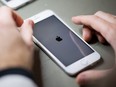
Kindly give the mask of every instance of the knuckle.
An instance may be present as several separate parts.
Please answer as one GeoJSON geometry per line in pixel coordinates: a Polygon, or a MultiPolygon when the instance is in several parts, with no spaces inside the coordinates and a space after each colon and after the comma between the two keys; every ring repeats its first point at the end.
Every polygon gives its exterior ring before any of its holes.
{"type": "Polygon", "coordinates": [[[112,42],[113,38],[115,37],[116,31],[116,25],[112,24],[110,24],[108,28],[107,26],[107,32],[106,36],[108,40],[108,42],[112,42]]]}
{"type": "Polygon", "coordinates": [[[98,16],[94,15],[92,15],[90,19],[92,19],[94,22],[100,19],[98,16]]]}
{"type": "Polygon", "coordinates": [[[98,11],[94,14],[97,15],[98,15],[102,13],[102,11],[98,11]]]}
{"type": "Polygon", "coordinates": [[[95,20],[99,18],[95,15],[93,15],[92,14],[91,19],[95,20]]]}

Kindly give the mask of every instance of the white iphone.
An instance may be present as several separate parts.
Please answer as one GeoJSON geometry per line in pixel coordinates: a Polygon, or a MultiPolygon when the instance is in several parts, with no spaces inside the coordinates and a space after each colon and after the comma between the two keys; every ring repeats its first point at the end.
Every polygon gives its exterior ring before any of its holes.
{"type": "Polygon", "coordinates": [[[1,0],[1,2],[9,7],[14,8],[12,9],[16,9],[28,3],[34,1],[32,0],[1,0]]]}
{"type": "Polygon", "coordinates": [[[36,44],[47,54],[51,57],[51,59],[61,67],[64,71],[70,75],[74,75],[82,70],[95,63],[99,60],[100,60],[100,55],[89,45],[82,39],[78,36],[76,32],[75,32],[60,18],[52,11],[50,10],[46,10],[28,19],[32,19],[34,22],[35,23],[33,33],[33,39],[36,44]]]}

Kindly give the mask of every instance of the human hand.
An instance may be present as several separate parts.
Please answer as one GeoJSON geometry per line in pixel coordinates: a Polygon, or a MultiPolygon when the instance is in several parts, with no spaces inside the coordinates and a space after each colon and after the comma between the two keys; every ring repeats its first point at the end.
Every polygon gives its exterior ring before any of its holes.
{"type": "Polygon", "coordinates": [[[32,60],[33,50],[32,32],[33,34],[32,29],[32,28],[34,24],[33,21],[29,20],[28,20],[24,22],[23,21],[23,20],[16,12],[9,8],[4,6],[5,7],[0,7],[0,70],[10,68],[24,68],[30,70],[32,69],[33,59],[32,60]]]}
{"type": "MultiPolygon", "coordinates": [[[[115,37],[116,33],[116,16],[114,15],[110,15],[112,14],[105,13],[101,11],[99,11],[93,15],[81,16],[77,16],[72,18],[72,20],[75,24],[79,24],[84,25],[83,30],[83,39],[84,37],[85,41],[89,42],[92,38],[92,35],[95,34],[100,42],[103,43],[107,42],[106,41],[111,45],[115,52],[116,55],[116,35],[115,37]]],[[[78,75],[76,79],[77,82],[82,85],[85,84],[89,84],[93,83],[97,80],[99,80],[104,77],[108,75],[108,74],[112,69],[108,70],[91,70],[83,72],[78,75]]]]}

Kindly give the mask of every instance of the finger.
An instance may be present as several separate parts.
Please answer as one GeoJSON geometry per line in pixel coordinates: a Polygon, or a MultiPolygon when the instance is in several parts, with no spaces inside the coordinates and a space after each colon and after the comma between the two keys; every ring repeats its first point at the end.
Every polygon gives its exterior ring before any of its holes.
{"type": "Polygon", "coordinates": [[[100,33],[96,32],[96,36],[97,36],[99,42],[104,44],[105,42],[106,44],[106,40],[105,39],[100,33]]]}
{"type": "Polygon", "coordinates": [[[90,29],[86,26],[84,26],[82,31],[83,33],[83,39],[88,42],[92,39],[92,34],[93,36],[92,30],[90,29]]]}
{"type": "Polygon", "coordinates": [[[116,24],[116,17],[114,15],[100,11],[99,11],[95,13],[95,15],[111,23],[112,23],[116,24]]]}
{"type": "Polygon", "coordinates": [[[7,25],[7,24],[14,25],[14,24],[18,26],[19,27],[22,25],[23,21],[23,19],[14,11],[12,9],[5,6],[4,6],[0,8],[0,21],[1,19],[3,23],[7,25]]]}
{"type": "Polygon", "coordinates": [[[76,82],[81,85],[92,84],[98,80],[99,80],[107,75],[110,71],[111,70],[104,70],[100,71],[96,70],[89,70],[91,71],[86,71],[79,74],[76,79],[76,82]]]}
{"type": "Polygon", "coordinates": [[[72,21],[77,24],[82,24],[88,26],[90,26],[98,32],[104,37],[105,37],[108,42],[110,42],[111,38],[112,29],[110,28],[112,28],[112,24],[100,18],[99,17],[94,15],[92,16],[88,15],[90,16],[80,16],[74,17],[73,16],[72,21]],[[109,31],[109,32],[108,33],[108,31],[109,31]]]}
{"type": "Polygon", "coordinates": [[[93,29],[88,28],[90,27],[84,26],[83,29],[83,39],[87,42],[91,41],[91,40],[93,36],[94,33],[97,37],[99,42],[104,44],[105,42],[106,44],[106,41],[104,37],[99,33],[94,31],[91,30],[93,29]]]}
{"type": "Polygon", "coordinates": [[[33,32],[32,29],[34,25],[33,21],[29,20],[26,20],[21,27],[21,30],[20,30],[22,38],[23,38],[26,44],[30,47],[32,47],[33,44],[32,37],[33,32]]]}
{"type": "Polygon", "coordinates": [[[18,28],[19,27],[23,24],[23,19],[14,11],[12,11],[12,14],[15,22],[18,28]]]}

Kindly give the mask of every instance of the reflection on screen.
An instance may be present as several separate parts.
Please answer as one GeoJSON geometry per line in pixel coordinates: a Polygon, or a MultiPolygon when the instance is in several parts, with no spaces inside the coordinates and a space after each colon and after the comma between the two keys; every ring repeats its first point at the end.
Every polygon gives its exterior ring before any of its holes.
{"type": "Polygon", "coordinates": [[[57,57],[59,61],[60,61],[66,66],[67,66],[86,56],[94,52],[93,50],[84,43],[83,42],[80,38],[79,38],[71,31],[58,19],[54,16],[52,16],[35,24],[34,28],[33,32],[34,30],[34,35],[36,39],[42,43],[52,54],[57,57]]]}

